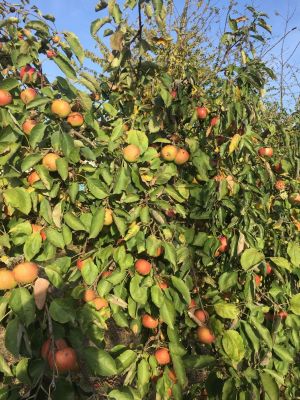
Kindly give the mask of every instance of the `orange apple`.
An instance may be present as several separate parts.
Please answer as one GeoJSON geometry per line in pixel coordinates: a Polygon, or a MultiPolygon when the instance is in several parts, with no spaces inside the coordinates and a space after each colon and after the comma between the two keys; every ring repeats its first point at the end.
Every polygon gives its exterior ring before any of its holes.
{"type": "Polygon", "coordinates": [[[12,96],[9,91],[2,89],[0,89],[0,107],[5,106],[11,103],[13,99],[12,96]]]}
{"type": "Polygon", "coordinates": [[[30,134],[33,128],[37,125],[37,121],[36,121],[32,119],[26,119],[22,125],[22,129],[25,134],[28,135],[30,134]]]}
{"type": "Polygon", "coordinates": [[[36,90],[32,88],[27,88],[20,93],[20,97],[24,104],[28,104],[34,100],[36,98],[37,94],[36,90]]]}

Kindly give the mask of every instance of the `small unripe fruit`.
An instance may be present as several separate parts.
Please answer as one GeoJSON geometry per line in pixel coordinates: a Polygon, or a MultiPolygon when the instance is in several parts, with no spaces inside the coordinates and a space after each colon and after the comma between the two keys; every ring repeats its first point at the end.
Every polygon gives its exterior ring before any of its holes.
{"type": "Polygon", "coordinates": [[[51,105],[51,112],[61,118],[64,118],[68,116],[71,112],[71,108],[70,104],[66,101],[61,99],[56,99],[58,100],[54,100],[51,105]]]}
{"type": "Polygon", "coordinates": [[[77,369],[78,367],[77,361],[77,357],[76,353],[74,349],[70,347],[66,347],[65,349],[59,350],[55,353],[54,359],[53,361],[53,356],[51,352],[49,353],[48,360],[49,365],[51,369],[55,369],[56,368],[58,372],[64,372],[73,371],[77,369]]]}
{"type": "Polygon", "coordinates": [[[270,147],[262,147],[258,150],[258,154],[262,157],[272,157],[273,155],[273,149],[270,147]]]}
{"type": "Polygon", "coordinates": [[[172,370],[171,369],[168,373],[168,376],[173,383],[176,384],[177,380],[177,377],[174,371],[172,370]]]}
{"type": "Polygon", "coordinates": [[[142,318],[142,324],[144,327],[149,329],[153,329],[157,328],[158,324],[159,321],[148,314],[145,314],[142,318]]]}
{"type": "Polygon", "coordinates": [[[123,156],[126,161],[131,163],[132,162],[136,162],[138,159],[141,153],[139,147],[133,144],[130,144],[123,149],[123,156]]]}
{"type": "Polygon", "coordinates": [[[86,303],[87,302],[94,300],[96,297],[96,293],[95,291],[91,289],[88,289],[84,291],[83,295],[83,299],[86,303]]]}
{"type": "Polygon", "coordinates": [[[13,271],[14,278],[18,283],[25,284],[31,283],[35,281],[35,280],[38,276],[38,265],[32,262],[25,262],[19,264],[14,267],[12,273],[13,271]]]}
{"type": "Polygon", "coordinates": [[[31,172],[29,176],[28,175],[27,180],[29,184],[29,185],[33,185],[36,182],[40,180],[40,178],[36,171],[32,171],[34,172],[31,172]]]}
{"type": "Polygon", "coordinates": [[[203,327],[198,327],[197,332],[198,339],[201,343],[206,344],[210,344],[214,342],[215,341],[215,337],[212,333],[209,328],[203,327]]]}
{"type": "Polygon", "coordinates": [[[29,135],[34,127],[38,124],[37,123],[35,120],[31,119],[26,119],[22,125],[22,131],[27,135],[29,135]]]}
{"type": "Polygon", "coordinates": [[[113,213],[111,209],[105,209],[104,225],[107,226],[111,225],[113,222],[113,213]]]}
{"type": "Polygon", "coordinates": [[[188,307],[189,309],[193,309],[193,308],[197,307],[197,304],[195,300],[193,299],[191,299],[191,301],[188,307]]]}
{"type": "Polygon", "coordinates": [[[294,193],[290,195],[289,198],[289,202],[294,205],[300,205],[300,193],[294,193]]]}
{"type": "Polygon", "coordinates": [[[178,149],[176,146],[172,145],[165,145],[161,150],[161,156],[164,160],[169,161],[174,161],[178,151],[178,149]]]}
{"type": "Polygon", "coordinates": [[[175,164],[180,165],[184,164],[189,160],[190,154],[184,149],[179,149],[174,160],[175,164]]]}
{"type": "Polygon", "coordinates": [[[67,122],[73,127],[79,127],[83,125],[84,121],[83,115],[81,113],[77,112],[73,112],[68,115],[67,122]]]}
{"type": "Polygon", "coordinates": [[[172,90],[171,93],[171,97],[174,99],[176,99],[177,95],[177,91],[176,90],[172,90]]]}
{"type": "Polygon", "coordinates": [[[101,278],[104,279],[108,277],[112,274],[112,271],[105,271],[101,273],[101,278]]]}
{"type": "Polygon", "coordinates": [[[197,107],[197,110],[196,108],[198,119],[205,120],[208,114],[207,108],[205,107],[197,107]]]}
{"type": "Polygon", "coordinates": [[[279,191],[285,190],[286,187],[285,182],[284,180],[279,180],[277,181],[276,181],[275,185],[275,189],[279,191]]]}
{"type": "Polygon", "coordinates": [[[0,290],[9,290],[15,287],[17,284],[16,280],[15,280],[13,272],[7,269],[3,268],[4,269],[0,269],[0,290]]]}
{"type": "Polygon", "coordinates": [[[255,274],[255,278],[254,276],[256,286],[259,286],[260,285],[262,280],[262,276],[256,275],[255,274]]]}
{"type": "Polygon", "coordinates": [[[80,270],[83,268],[84,264],[84,261],[86,260],[78,259],[76,263],[77,268],[80,270]]]}
{"type": "Polygon", "coordinates": [[[270,263],[267,262],[266,265],[266,274],[268,275],[272,273],[272,269],[270,263]]]}
{"type": "Polygon", "coordinates": [[[36,97],[37,96],[37,92],[32,88],[27,88],[20,93],[20,97],[24,104],[26,104],[26,105],[33,101],[36,97]]]}
{"type": "Polygon", "coordinates": [[[57,167],[56,162],[60,157],[57,154],[53,153],[48,153],[43,157],[42,162],[43,166],[50,171],[57,171],[57,167]]]}
{"type": "Polygon", "coordinates": [[[286,319],[288,315],[289,314],[285,311],[281,311],[276,315],[281,319],[286,319]]]}
{"type": "Polygon", "coordinates": [[[91,301],[91,302],[96,309],[97,310],[99,310],[105,307],[108,307],[108,303],[105,298],[96,297],[96,298],[91,301]]]}
{"type": "Polygon", "coordinates": [[[274,171],[277,173],[281,173],[282,171],[282,166],[281,162],[277,162],[279,163],[274,164],[273,169],[274,167],[274,171]]]}
{"type": "Polygon", "coordinates": [[[11,103],[13,99],[12,96],[9,91],[2,89],[0,89],[0,107],[5,106],[11,103]]]}
{"type": "Polygon", "coordinates": [[[169,355],[169,350],[166,348],[159,348],[155,353],[155,357],[159,365],[166,365],[170,363],[171,362],[170,353],[169,355]]]}
{"type": "Polygon", "coordinates": [[[201,309],[197,309],[194,313],[194,315],[200,322],[204,323],[208,320],[209,316],[207,312],[206,311],[201,309]]]}
{"type": "Polygon", "coordinates": [[[135,262],[135,268],[138,273],[142,275],[148,275],[150,272],[152,268],[152,267],[151,263],[144,259],[140,259],[135,262]]]}

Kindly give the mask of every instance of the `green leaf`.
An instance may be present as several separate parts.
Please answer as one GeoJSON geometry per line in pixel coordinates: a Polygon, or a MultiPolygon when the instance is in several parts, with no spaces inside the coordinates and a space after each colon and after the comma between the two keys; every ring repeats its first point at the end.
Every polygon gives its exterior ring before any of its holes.
{"type": "Polygon", "coordinates": [[[103,184],[101,181],[93,178],[88,178],[87,181],[87,186],[89,190],[94,197],[98,199],[104,199],[104,198],[108,197],[108,193],[107,193],[103,184]]]}
{"type": "Polygon", "coordinates": [[[41,154],[32,154],[26,157],[25,157],[21,164],[21,168],[22,172],[23,172],[31,168],[40,161],[43,157],[41,154]]]}
{"type": "Polygon", "coordinates": [[[294,242],[289,242],[287,250],[287,252],[291,260],[291,263],[296,267],[300,267],[300,246],[298,243],[294,242]]]}
{"type": "MultiPolygon", "coordinates": [[[[12,372],[11,371],[9,366],[2,355],[0,353],[0,373],[1,371],[4,375],[5,376],[13,376],[12,372]]],[[[0,398],[1,400],[1,396],[0,398]]]]}
{"type": "Polygon", "coordinates": [[[82,269],[81,270],[82,275],[84,280],[88,285],[92,285],[96,279],[99,273],[98,268],[91,259],[87,259],[89,260],[86,260],[82,269]]]}
{"type": "Polygon", "coordinates": [[[74,33],[70,32],[64,32],[64,35],[71,49],[81,64],[83,63],[84,59],[84,50],[78,38],[74,33]]]}
{"type": "Polygon", "coordinates": [[[298,293],[291,298],[290,303],[290,309],[294,314],[299,315],[300,315],[300,293],[298,293]]]}
{"type": "Polygon", "coordinates": [[[78,231],[86,231],[86,228],[80,220],[80,219],[76,217],[73,213],[69,212],[68,211],[65,215],[64,213],[64,220],[67,225],[73,230],[78,231]]]}
{"type": "Polygon", "coordinates": [[[172,265],[176,266],[177,264],[177,259],[176,250],[173,244],[174,243],[165,242],[163,243],[164,251],[164,258],[169,261],[172,265]]]}
{"type": "Polygon", "coordinates": [[[18,363],[16,367],[16,378],[23,383],[29,385],[32,383],[28,373],[28,367],[29,359],[27,358],[22,358],[18,363]]]}
{"type": "Polygon", "coordinates": [[[285,269],[291,272],[292,270],[292,268],[288,260],[282,257],[270,257],[270,260],[275,264],[281,268],[285,269]]]}
{"type": "Polygon", "coordinates": [[[135,274],[131,280],[130,282],[130,286],[129,287],[131,296],[136,303],[143,305],[147,303],[148,293],[148,288],[141,285],[144,278],[138,274],[135,274]]]}
{"type": "Polygon", "coordinates": [[[258,264],[265,259],[263,253],[260,252],[254,248],[251,248],[246,250],[242,253],[241,260],[242,269],[247,270],[254,266],[258,264]]]}
{"type": "Polygon", "coordinates": [[[174,325],[175,321],[176,313],[173,302],[172,302],[167,298],[165,297],[162,304],[160,306],[160,316],[163,321],[164,322],[172,329],[174,329],[174,325]]]}
{"type": "Polygon", "coordinates": [[[52,319],[62,324],[70,322],[74,322],[76,317],[76,309],[74,308],[74,304],[72,299],[66,299],[68,298],[64,299],[54,299],[51,303],[49,308],[49,312],[52,319]]]}
{"type": "Polygon", "coordinates": [[[3,192],[3,196],[5,200],[5,203],[10,206],[17,209],[23,213],[27,215],[28,215],[31,210],[32,205],[31,203],[31,199],[30,194],[23,188],[19,188],[18,187],[14,188],[8,189],[3,192]]]}
{"type": "Polygon", "coordinates": [[[131,393],[130,394],[129,388],[125,388],[122,390],[115,389],[108,393],[109,399],[120,400],[135,400],[135,399],[131,393]]]}
{"type": "Polygon", "coordinates": [[[30,235],[27,238],[25,242],[23,250],[25,257],[28,261],[32,260],[36,254],[38,254],[41,248],[42,243],[42,239],[40,233],[41,232],[35,232],[30,235]]]}
{"type": "Polygon", "coordinates": [[[182,357],[177,354],[173,354],[175,353],[171,351],[171,356],[172,362],[175,372],[177,379],[181,387],[184,388],[187,386],[188,382],[188,380],[185,369],[185,366],[183,362],[182,357]]]}
{"type": "Polygon", "coordinates": [[[40,123],[36,125],[35,125],[31,131],[29,137],[29,142],[32,148],[35,148],[42,140],[44,136],[45,131],[47,127],[47,125],[40,123]]]}
{"type": "Polygon", "coordinates": [[[45,230],[46,236],[50,243],[52,243],[55,247],[63,249],[65,246],[65,245],[62,233],[58,232],[58,230],[50,227],[47,227],[45,230]]]}
{"type": "Polygon", "coordinates": [[[107,23],[111,21],[111,18],[109,17],[103,17],[105,18],[94,20],[91,24],[90,31],[92,36],[95,36],[97,33],[101,28],[103,26],[107,23]]]}
{"type": "Polygon", "coordinates": [[[253,317],[251,319],[251,323],[255,328],[258,332],[261,337],[265,342],[270,349],[272,349],[273,345],[273,343],[271,335],[268,329],[261,324],[261,322],[253,317]]]}
{"type": "Polygon", "coordinates": [[[13,355],[18,356],[21,343],[22,335],[22,325],[17,318],[10,320],[6,326],[5,335],[5,345],[6,349],[10,351],[13,355]]]}
{"type": "Polygon", "coordinates": [[[114,117],[118,114],[118,111],[109,103],[104,103],[103,107],[105,111],[109,114],[114,117]]]}
{"type": "Polygon", "coordinates": [[[135,351],[128,349],[121,353],[115,360],[118,373],[119,374],[122,372],[135,362],[136,358],[137,358],[137,354],[135,351]]]}
{"type": "Polygon", "coordinates": [[[103,350],[99,349],[95,347],[88,347],[83,349],[82,355],[85,360],[87,365],[93,374],[97,376],[112,376],[117,374],[117,370],[116,363],[109,353],[103,350]]]}
{"type": "Polygon", "coordinates": [[[127,188],[131,181],[130,175],[128,170],[127,166],[121,166],[121,167],[118,172],[115,182],[113,190],[114,195],[115,194],[120,194],[127,189],[127,188]]]}
{"type": "Polygon", "coordinates": [[[235,367],[244,357],[245,353],[245,348],[244,343],[242,338],[238,332],[234,330],[226,330],[222,338],[222,345],[225,352],[232,362],[235,367]]]}
{"type": "Polygon", "coordinates": [[[187,286],[183,280],[175,276],[171,276],[171,280],[173,285],[181,294],[187,304],[190,304],[191,301],[190,292],[187,286]]]}
{"type": "Polygon", "coordinates": [[[26,27],[27,29],[31,29],[35,30],[39,32],[41,32],[47,35],[49,35],[49,30],[48,25],[44,22],[40,20],[30,20],[32,21],[27,22],[26,27]]]}
{"type": "Polygon", "coordinates": [[[28,326],[35,320],[35,305],[34,298],[26,288],[17,288],[12,291],[9,301],[9,304],[12,310],[25,325],[28,326]]]}
{"type": "Polygon", "coordinates": [[[236,305],[224,302],[221,302],[213,305],[217,314],[221,317],[227,319],[235,319],[237,318],[239,314],[239,310],[237,306],[236,305]]]}
{"type": "Polygon", "coordinates": [[[186,368],[191,369],[197,369],[206,368],[216,364],[217,361],[215,357],[210,355],[201,355],[197,356],[190,356],[184,357],[183,361],[186,368]]]}
{"type": "Polygon", "coordinates": [[[57,56],[52,59],[57,65],[60,69],[66,76],[67,77],[71,79],[76,79],[76,72],[70,62],[67,58],[62,56],[62,54],[57,54],[57,56]]]}
{"type": "Polygon", "coordinates": [[[102,229],[104,225],[105,212],[105,208],[103,207],[99,207],[101,208],[97,208],[97,209],[93,215],[91,225],[89,238],[95,238],[98,236],[102,229]]]}
{"type": "Polygon", "coordinates": [[[220,291],[225,291],[232,287],[236,285],[238,280],[238,272],[236,271],[232,271],[234,272],[224,272],[219,278],[218,283],[220,291]]]}
{"type": "Polygon", "coordinates": [[[148,392],[149,384],[151,376],[149,363],[144,359],[143,359],[139,362],[137,370],[137,387],[142,396],[144,396],[148,392]]]}
{"type": "Polygon", "coordinates": [[[52,99],[44,97],[36,97],[36,98],[27,105],[26,104],[26,109],[29,110],[35,108],[40,107],[49,103],[53,100],[52,99]]]}
{"type": "Polygon", "coordinates": [[[56,162],[57,169],[59,174],[64,181],[68,178],[68,163],[66,159],[67,158],[60,157],[62,158],[57,159],[56,162]]]}
{"type": "Polygon", "coordinates": [[[148,139],[147,135],[143,132],[138,130],[129,130],[127,133],[127,141],[129,144],[133,144],[139,147],[141,151],[141,153],[143,153],[147,150],[148,146],[148,139]]]}
{"type": "Polygon", "coordinates": [[[279,390],[278,386],[275,381],[268,373],[262,372],[261,371],[260,376],[264,391],[268,396],[269,398],[269,400],[279,400],[279,390]]]}
{"type": "Polygon", "coordinates": [[[8,90],[9,91],[19,86],[19,81],[16,79],[12,78],[8,78],[1,81],[0,82],[0,89],[4,90],[8,90]]]}

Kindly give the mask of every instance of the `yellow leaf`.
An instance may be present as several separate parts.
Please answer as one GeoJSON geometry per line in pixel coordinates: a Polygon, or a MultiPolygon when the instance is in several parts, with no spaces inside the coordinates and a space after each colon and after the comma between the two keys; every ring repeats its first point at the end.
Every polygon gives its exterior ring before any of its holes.
{"type": "Polygon", "coordinates": [[[229,154],[232,154],[237,148],[241,138],[241,135],[237,134],[236,134],[232,137],[229,147],[229,154]]]}

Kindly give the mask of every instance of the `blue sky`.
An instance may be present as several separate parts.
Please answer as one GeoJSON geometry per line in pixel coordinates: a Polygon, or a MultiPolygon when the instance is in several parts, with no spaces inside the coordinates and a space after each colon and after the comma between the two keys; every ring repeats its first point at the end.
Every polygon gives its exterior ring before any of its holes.
{"type": "MultiPolygon", "coordinates": [[[[56,17],[56,24],[58,31],[72,31],[78,35],[84,47],[93,50],[94,43],[90,36],[89,30],[91,21],[100,17],[103,13],[95,13],[94,8],[97,0],[66,0],[50,0],[46,2],[42,0],[33,0],[32,3],[39,7],[42,12],[52,14],[56,17]]],[[[298,28],[287,37],[285,48],[285,59],[289,56],[294,49],[300,39],[300,0],[268,0],[264,1],[244,0],[238,0],[237,3],[242,15],[243,8],[247,5],[253,5],[257,10],[262,11],[268,14],[270,18],[269,22],[273,29],[273,35],[272,42],[274,43],[283,35],[284,29],[284,18],[290,13],[295,12],[289,24],[290,28],[294,27],[298,28]]],[[[46,62],[44,66],[48,74],[53,75],[49,78],[54,78],[58,71],[54,66],[52,62],[46,62]]],[[[300,44],[290,62],[300,68],[300,44]]],[[[212,5],[222,8],[228,6],[229,0],[211,0],[212,5]]],[[[280,46],[276,46],[269,56],[273,55],[277,58],[280,54],[280,46]]],[[[175,0],[178,11],[182,9],[185,0],[175,0]]],[[[269,67],[276,67],[276,63],[270,59],[269,67]]],[[[219,27],[216,26],[216,32],[219,27]]]]}

